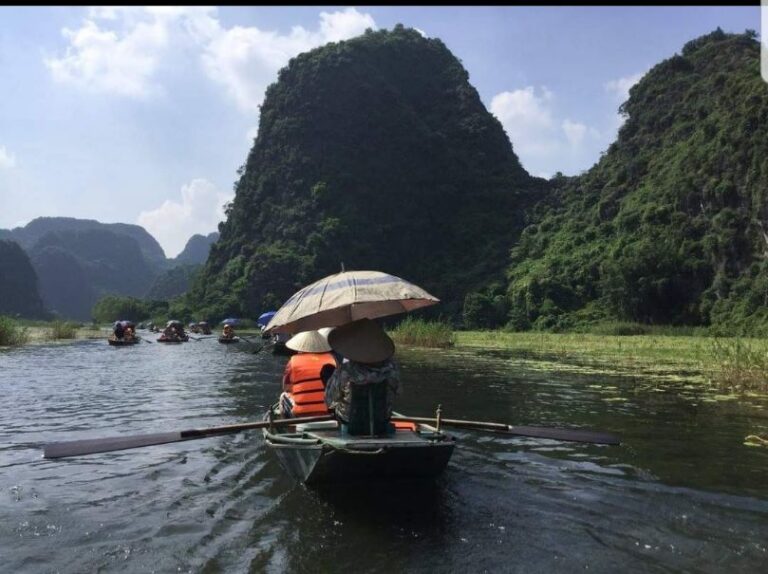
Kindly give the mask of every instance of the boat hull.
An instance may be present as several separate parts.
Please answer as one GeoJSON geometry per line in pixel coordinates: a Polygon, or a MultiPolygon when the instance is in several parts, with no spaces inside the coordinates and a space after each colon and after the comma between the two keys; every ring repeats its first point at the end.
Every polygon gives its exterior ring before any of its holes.
{"type": "Polygon", "coordinates": [[[186,337],[182,339],[169,339],[159,338],[158,337],[157,342],[162,343],[177,343],[188,342],[190,338],[186,337]]]}
{"type": "Polygon", "coordinates": [[[139,342],[138,340],[134,341],[130,341],[118,340],[108,339],[108,344],[111,346],[128,346],[138,344],[139,342]]]}
{"type": "Polygon", "coordinates": [[[394,434],[380,437],[354,436],[342,436],[338,429],[274,434],[267,429],[263,430],[266,443],[274,452],[285,471],[297,481],[310,485],[385,479],[410,479],[431,480],[440,475],[446,467],[454,451],[455,439],[426,425],[421,425],[422,432],[407,430],[397,430],[394,434]]]}
{"type": "Polygon", "coordinates": [[[222,344],[227,344],[238,343],[240,339],[232,338],[219,337],[218,341],[222,344]]]}
{"type": "Polygon", "coordinates": [[[307,446],[271,444],[281,464],[288,474],[298,481],[308,484],[336,483],[350,481],[380,479],[434,479],[444,471],[453,453],[455,445],[451,442],[422,448],[395,447],[353,452],[319,446],[307,446]]]}

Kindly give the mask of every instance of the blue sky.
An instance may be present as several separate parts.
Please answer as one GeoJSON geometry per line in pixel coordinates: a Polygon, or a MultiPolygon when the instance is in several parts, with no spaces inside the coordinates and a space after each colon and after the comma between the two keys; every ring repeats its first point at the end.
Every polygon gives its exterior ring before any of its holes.
{"type": "Polygon", "coordinates": [[[324,43],[352,37],[369,28],[392,28],[397,22],[416,28],[429,37],[439,37],[463,63],[487,108],[501,120],[525,168],[535,175],[576,174],[590,167],[613,140],[621,121],[616,112],[632,83],[655,64],[681,50],[684,43],[719,26],[726,31],[760,30],[760,7],[329,7],[169,8],[0,7],[0,228],[14,227],[38,216],[67,216],[142,224],[158,239],[169,257],[177,254],[191,234],[212,232],[223,215],[222,204],[231,199],[237,168],[244,162],[258,123],[258,109],[264,90],[291,56],[324,43]]]}

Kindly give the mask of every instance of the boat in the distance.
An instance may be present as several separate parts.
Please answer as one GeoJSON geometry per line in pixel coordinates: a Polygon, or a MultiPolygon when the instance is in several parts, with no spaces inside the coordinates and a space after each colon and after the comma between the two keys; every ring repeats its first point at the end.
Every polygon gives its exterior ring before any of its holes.
{"type": "MultiPolygon", "coordinates": [[[[344,435],[337,420],[330,420],[262,430],[265,442],[275,453],[286,472],[298,481],[308,484],[337,483],[347,481],[402,478],[413,479],[433,479],[443,472],[449,461],[455,447],[455,438],[431,425],[406,422],[395,422],[395,432],[383,435],[344,435]]],[[[264,416],[265,421],[279,417],[276,404],[264,416]]]]}
{"type": "Polygon", "coordinates": [[[174,343],[189,342],[189,336],[184,331],[182,321],[174,320],[169,320],[165,329],[161,335],[157,340],[157,342],[164,343],[174,343]]]}
{"type": "Polygon", "coordinates": [[[111,346],[128,346],[137,344],[140,342],[140,338],[136,337],[135,339],[131,340],[117,339],[111,336],[108,340],[108,344],[111,346]]]}
{"type": "Polygon", "coordinates": [[[220,336],[218,339],[219,343],[226,344],[238,343],[241,340],[237,337],[228,337],[220,336]]]}

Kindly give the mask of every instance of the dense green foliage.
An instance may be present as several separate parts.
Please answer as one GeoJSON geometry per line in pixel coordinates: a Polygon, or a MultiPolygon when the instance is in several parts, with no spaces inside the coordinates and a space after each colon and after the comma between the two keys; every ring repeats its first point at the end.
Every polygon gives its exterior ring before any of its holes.
{"type": "MultiPolygon", "coordinates": [[[[768,220],[768,87],[760,76],[760,47],[751,32],[736,36],[718,31],[688,43],[681,53],[659,64],[631,89],[629,100],[620,108],[627,118],[616,141],[593,168],[581,176],[553,180],[555,190],[529,213],[530,224],[512,251],[506,318],[485,311],[488,326],[508,323],[511,328],[572,329],[581,323],[610,320],[679,325],[713,325],[730,332],[748,331],[768,333],[768,264],[765,260],[768,240],[764,227],[768,220]]],[[[479,305],[473,297],[469,310],[479,305]]]]}
{"type": "Polygon", "coordinates": [[[100,299],[94,306],[91,313],[95,321],[102,323],[111,323],[118,320],[130,320],[136,322],[151,320],[160,322],[168,316],[169,306],[166,301],[147,301],[132,297],[109,295],[100,299]]]}
{"type": "Polygon", "coordinates": [[[275,308],[299,288],[341,269],[374,269],[401,276],[420,285],[444,301],[440,311],[458,317],[465,293],[495,276],[502,278],[508,250],[522,227],[522,208],[540,181],[530,178],[520,165],[499,122],[484,107],[465,70],[440,40],[423,38],[418,32],[398,26],[392,31],[375,31],[345,42],[333,43],[294,58],[268,89],[261,110],[259,132],[236,186],[236,196],[204,269],[188,296],[189,305],[208,316],[256,316],[266,309],[275,308]]]}
{"type": "Polygon", "coordinates": [[[9,317],[0,315],[0,347],[5,346],[19,346],[25,344],[29,339],[28,330],[23,327],[9,317]]]}
{"type": "Polygon", "coordinates": [[[194,279],[201,269],[201,264],[181,264],[166,271],[157,277],[149,290],[146,294],[146,298],[152,300],[169,300],[183,294],[188,290],[194,279]]]}
{"type": "Polygon", "coordinates": [[[42,318],[46,315],[38,289],[38,279],[27,255],[18,244],[12,241],[0,240],[0,314],[17,315],[33,318],[42,318]]]}
{"type": "Polygon", "coordinates": [[[204,264],[208,257],[211,245],[217,241],[219,237],[219,232],[213,232],[205,236],[198,234],[193,235],[188,241],[181,253],[173,260],[176,264],[193,265],[197,265],[204,264]]]}

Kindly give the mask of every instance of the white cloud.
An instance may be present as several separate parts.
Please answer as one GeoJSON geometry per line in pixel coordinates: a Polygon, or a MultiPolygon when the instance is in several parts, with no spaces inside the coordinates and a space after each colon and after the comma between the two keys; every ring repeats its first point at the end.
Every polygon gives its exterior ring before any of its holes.
{"type": "Polygon", "coordinates": [[[254,126],[253,126],[247,130],[246,135],[247,140],[249,144],[249,145],[253,145],[253,141],[258,135],[258,125],[254,126]]]}
{"type": "Polygon", "coordinates": [[[343,11],[330,13],[324,12],[320,14],[319,31],[313,32],[301,26],[294,26],[288,34],[262,30],[256,27],[244,27],[236,26],[226,30],[217,25],[207,30],[208,38],[202,57],[203,66],[209,77],[223,86],[242,111],[257,113],[267,86],[276,79],[276,73],[294,56],[326,43],[343,40],[362,34],[366,28],[376,28],[375,22],[370,15],[361,13],[352,7],[343,11]]]}
{"type": "Polygon", "coordinates": [[[180,45],[190,45],[193,53],[199,55],[203,68],[208,77],[222,86],[242,111],[256,114],[267,86],[276,79],[276,73],[294,56],[326,43],[347,39],[361,34],[368,28],[377,28],[373,17],[352,8],[334,12],[321,12],[315,32],[296,25],[287,34],[251,27],[235,26],[228,28],[222,26],[215,7],[152,7],[107,7],[91,8],[81,27],[75,30],[66,28],[61,31],[68,42],[65,54],[59,57],[45,58],[45,63],[56,81],[96,92],[143,98],[163,92],[158,72],[180,45]]]}
{"type": "Polygon", "coordinates": [[[195,179],[181,188],[181,201],[165,200],[161,206],[153,210],[141,212],[137,219],[137,223],[149,231],[160,243],[169,257],[174,257],[180,253],[189,238],[196,233],[207,234],[217,229],[218,223],[225,219],[224,206],[235,197],[231,194],[223,193],[217,190],[214,184],[205,179],[195,179]]]}
{"type": "Polygon", "coordinates": [[[644,71],[628,76],[606,82],[604,85],[606,91],[615,95],[617,100],[623,102],[627,100],[629,96],[629,90],[647,73],[644,71]]]}
{"type": "Polygon", "coordinates": [[[587,127],[584,123],[574,122],[569,119],[565,119],[562,123],[562,128],[569,143],[573,146],[577,146],[582,143],[587,132],[587,127]]]}
{"type": "Polygon", "coordinates": [[[554,93],[545,87],[537,89],[531,86],[501,93],[493,97],[491,103],[491,111],[501,122],[522,164],[532,173],[545,177],[555,172],[574,173],[591,165],[595,161],[591,156],[592,149],[600,138],[600,133],[595,129],[583,123],[566,118],[559,120],[555,110],[556,98],[554,93]]]}
{"type": "Polygon", "coordinates": [[[55,81],[96,92],[143,98],[160,89],[153,81],[160,55],[169,43],[169,32],[167,23],[164,19],[158,18],[133,23],[127,31],[121,31],[101,28],[96,20],[106,17],[111,20],[117,19],[118,8],[111,11],[92,11],[90,19],[86,19],[78,30],[63,28],[62,33],[69,42],[65,55],[59,58],[46,58],[45,63],[55,81]]]}
{"type": "Polygon", "coordinates": [[[9,169],[14,168],[16,164],[16,160],[15,155],[7,151],[6,146],[0,146],[0,170],[5,169],[9,169]]]}
{"type": "MultiPolygon", "coordinates": [[[[616,104],[620,104],[628,100],[630,90],[647,72],[648,70],[613,80],[604,83],[604,88],[613,98],[616,104]]],[[[610,126],[615,138],[616,133],[626,120],[626,117],[617,111],[614,116],[610,126]]]]}
{"type": "Polygon", "coordinates": [[[550,154],[557,145],[555,129],[556,125],[552,117],[551,104],[554,97],[553,93],[545,87],[540,88],[538,95],[533,85],[513,91],[502,92],[493,97],[491,103],[491,112],[497,117],[504,127],[515,149],[520,156],[536,156],[550,154]]]}

